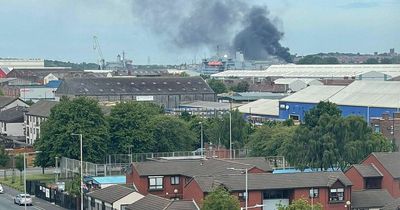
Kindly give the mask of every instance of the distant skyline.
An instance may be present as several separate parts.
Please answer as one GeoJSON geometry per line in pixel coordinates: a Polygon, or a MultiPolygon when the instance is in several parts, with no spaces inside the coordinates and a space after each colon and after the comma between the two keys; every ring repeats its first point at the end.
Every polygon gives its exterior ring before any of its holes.
{"type": "MultiPolygon", "coordinates": [[[[128,59],[133,59],[135,64],[147,64],[149,57],[151,64],[170,64],[189,63],[196,57],[198,61],[205,56],[210,56],[216,52],[205,49],[197,50],[166,49],[168,45],[162,35],[152,33],[146,26],[146,20],[139,20],[133,15],[132,2],[128,0],[107,0],[103,1],[89,0],[0,0],[0,26],[0,57],[33,58],[40,58],[76,62],[97,62],[99,56],[93,49],[93,35],[97,36],[106,61],[115,61],[118,54],[125,50],[128,59]]],[[[270,18],[276,22],[278,28],[285,34],[280,44],[291,49],[289,53],[301,55],[313,54],[321,52],[365,53],[382,52],[388,52],[390,48],[395,48],[396,52],[400,52],[400,0],[306,0],[302,1],[294,0],[248,0],[254,4],[267,6],[270,12],[270,18]]]]}

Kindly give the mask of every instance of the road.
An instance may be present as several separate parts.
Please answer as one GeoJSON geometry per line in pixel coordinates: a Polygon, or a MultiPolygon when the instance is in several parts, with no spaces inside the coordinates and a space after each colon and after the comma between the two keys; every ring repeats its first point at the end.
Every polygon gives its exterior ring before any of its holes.
{"type": "MultiPolygon", "coordinates": [[[[14,204],[13,200],[14,196],[21,193],[13,189],[3,185],[4,190],[4,194],[0,194],[0,210],[23,210],[25,206],[19,206],[15,204],[14,204]]],[[[28,206],[27,209],[30,210],[67,210],[65,209],[38,198],[33,198],[33,206],[28,206]]]]}

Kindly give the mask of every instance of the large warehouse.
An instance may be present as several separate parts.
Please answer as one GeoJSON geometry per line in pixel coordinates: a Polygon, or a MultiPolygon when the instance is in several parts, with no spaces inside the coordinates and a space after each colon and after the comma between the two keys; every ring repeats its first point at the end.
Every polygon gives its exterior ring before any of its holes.
{"type": "Polygon", "coordinates": [[[259,78],[306,78],[322,80],[328,79],[347,80],[390,80],[400,76],[400,64],[394,64],[368,65],[367,64],[349,65],[302,65],[287,64],[283,65],[272,65],[265,70],[260,71],[244,70],[231,70],[218,73],[211,75],[212,78],[219,79],[244,78],[250,78],[254,79],[259,78]]]}
{"type": "Polygon", "coordinates": [[[214,92],[201,77],[140,77],[136,78],[130,77],[126,78],[81,78],[65,79],[55,93],[58,98],[64,96],[73,97],[84,96],[96,99],[102,102],[112,102],[124,100],[145,101],[153,102],[159,104],[164,105],[165,108],[176,108],[184,101],[188,102],[197,100],[204,101],[216,101],[216,96],[214,92]]]}
{"type": "Polygon", "coordinates": [[[297,120],[304,120],[304,113],[321,101],[329,101],[337,104],[341,111],[343,116],[355,115],[363,117],[367,121],[374,117],[381,117],[383,113],[391,114],[398,111],[400,106],[400,82],[396,81],[356,81],[345,87],[343,86],[310,86],[285,98],[281,99],[279,103],[279,117],[282,119],[286,119],[291,118],[297,120]]]}

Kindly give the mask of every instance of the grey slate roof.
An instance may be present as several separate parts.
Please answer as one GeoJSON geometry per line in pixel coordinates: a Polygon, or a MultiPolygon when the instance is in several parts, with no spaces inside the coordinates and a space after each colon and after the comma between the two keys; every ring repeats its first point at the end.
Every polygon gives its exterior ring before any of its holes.
{"type": "Polygon", "coordinates": [[[15,123],[24,122],[24,112],[26,109],[25,107],[17,106],[0,112],[0,121],[8,123],[15,123]]]}
{"type": "Polygon", "coordinates": [[[270,171],[272,172],[273,170],[269,163],[266,159],[265,157],[250,157],[246,158],[240,158],[232,160],[235,162],[239,162],[240,163],[253,165],[260,169],[264,170],[265,171],[270,171]]]}
{"type": "Polygon", "coordinates": [[[132,189],[124,186],[118,185],[112,185],[105,188],[93,191],[93,192],[88,193],[88,196],[111,204],[134,192],[136,191],[132,189]]]}
{"type": "Polygon", "coordinates": [[[0,108],[1,108],[11,103],[16,100],[18,99],[14,97],[4,96],[0,96],[0,108]]]}
{"type": "Polygon", "coordinates": [[[372,189],[374,190],[353,191],[351,196],[352,198],[352,208],[360,209],[363,208],[369,209],[370,208],[379,208],[383,207],[394,200],[391,196],[386,190],[380,189],[372,189]]]}
{"type": "Polygon", "coordinates": [[[104,95],[121,95],[125,94],[130,95],[167,94],[177,94],[200,93],[205,93],[214,94],[213,90],[208,85],[201,77],[139,77],[135,78],[130,77],[130,78],[79,78],[65,79],[57,90],[56,94],[67,95],[95,95],[99,96],[104,95]]]}
{"type": "Polygon", "coordinates": [[[133,163],[140,176],[163,175],[183,175],[191,177],[195,176],[204,175],[230,174],[235,173],[240,173],[240,171],[231,171],[226,168],[246,168],[250,169],[258,166],[259,164],[261,170],[264,168],[271,172],[271,168],[268,166],[266,160],[264,165],[260,160],[256,160],[253,165],[250,160],[249,163],[244,163],[236,162],[236,160],[210,159],[206,159],[202,160],[168,160],[152,161],[148,161],[137,163],[133,163]]]}
{"type": "Polygon", "coordinates": [[[170,204],[165,210],[198,210],[199,208],[195,205],[194,201],[189,201],[179,200],[175,200],[177,201],[172,201],[170,204]]]}
{"type": "Polygon", "coordinates": [[[383,207],[382,210],[399,210],[400,208],[400,198],[398,198],[396,199],[391,202],[390,202],[383,207]]]}
{"type": "Polygon", "coordinates": [[[379,170],[373,165],[368,165],[356,164],[352,166],[360,173],[362,177],[383,177],[383,176],[379,170]]]}
{"type": "Polygon", "coordinates": [[[53,107],[59,103],[60,102],[54,101],[49,101],[41,100],[31,106],[28,110],[29,110],[27,114],[28,115],[38,116],[42,117],[46,117],[46,118],[50,116],[50,112],[53,107]]]}
{"type": "Polygon", "coordinates": [[[149,194],[144,197],[130,205],[126,206],[126,210],[164,210],[166,206],[168,206],[169,205],[171,201],[168,199],[157,196],[155,195],[149,194]]]}
{"type": "Polygon", "coordinates": [[[374,152],[376,153],[372,153],[385,168],[395,179],[400,179],[400,152],[374,152]]]}
{"type": "MultiPolygon", "coordinates": [[[[338,181],[342,183],[346,186],[351,186],[352,184],[350,180],[341,172],[312,172],[306,173],[301,173],[274,174],[266,173],[252,173],[248,174],[248,190],[282,189],[307,188],[316,187],[329,187],[338,181]]],[[[203,191],[208,192],[212,191],[212,187],[222,184],[228,189],[232,191],[240,191],[245,190],[245,174],[228,174],[230,175],[209,176],[209,178],[199,177],[194,177],[203,191]],[[211,181],[214,184],[210,184],[211,181]]]]}

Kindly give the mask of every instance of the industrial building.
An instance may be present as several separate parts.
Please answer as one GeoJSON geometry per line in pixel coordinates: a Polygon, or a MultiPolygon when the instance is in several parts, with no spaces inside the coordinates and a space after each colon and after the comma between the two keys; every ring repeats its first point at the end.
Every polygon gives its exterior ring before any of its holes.
{"type": "Polygon", "coordinates": [[[279,118],[279,101],[277,100],[265,99],[259,99],[259,100],[251,102],[247,104],[243,105],[238,108],[239,112],[243,113],[245,119],[247,119],[250,123],[255,124],[261,124],[266,121],[273,120],[275,120],[279,118]]]}
{"type": "Polygon", "coordinates": [[[288,64],[284,65],[272,65],[265,70],[258,71],[246,70],[233,70],[212,74],[211,77],[216,79],[245,78],[259,79],[270,78],[311,78],[321,80],[379,80],[384,81],[393,79],[400,76],[400,65],[398,64],[365,65],[301,65],[288,64]]]}
{"type": "Polygon", "coordinates": [[[65,79],[57,90],[56,93],[56,97],[66,96],[69,97],[75,97],[84,96],[96,99],[101,102],[114,102],[128,100],[153,102],[163,106],[166,108],[177,108],[182,102],[199,101],[216,101],[216,96],[214,92],[201,77],[124,77],[120,78],[79,78],[65,79]]]}
{"type": "Polygon", "coordinates": [[[385,113],[391,115],[399,110],[400,104],[400,82],[396,81],[356,81],[347,86],[311,86],[280,100],[279,105],[279,117],[282,119],[286,119],[291,118],[295,120],[304,120],[305,112],[312,108],[321,101],[329,101],[338,105],[338,108],[342,111],[342,115],[345,116],[355,115],[363,117],[368,123],[371,118],[381,117],[385,113]]]}

